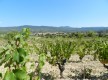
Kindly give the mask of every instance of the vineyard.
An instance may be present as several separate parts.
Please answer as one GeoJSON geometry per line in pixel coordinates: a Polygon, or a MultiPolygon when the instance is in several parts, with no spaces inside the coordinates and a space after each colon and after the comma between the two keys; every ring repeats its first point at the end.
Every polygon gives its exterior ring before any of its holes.
{"type": "Polygon", "coordinates": [[[108,63],[108,36],[100,37],[96,35],[94,36],[95,33],[90,33],[89,31],[88,36],[90,37],[84,37],[84,35],[80,33],[75,34],[73,32],[72,34],[79,36],[77,37],[70,37],[70,35],[63,34],[57,35],[50,34],[44,35],[39,35],[37,36],[33,35],[32,36],[29,28],[25,28],[20,32],[12,32],[8,33],[2,37],[0,39],[1,43],[0,44],[0,80],[74,80],[81,79],[100,80],[107,80],[108,78],[108,70],[107,72],[108,67],[107,63],[108,63]]]}

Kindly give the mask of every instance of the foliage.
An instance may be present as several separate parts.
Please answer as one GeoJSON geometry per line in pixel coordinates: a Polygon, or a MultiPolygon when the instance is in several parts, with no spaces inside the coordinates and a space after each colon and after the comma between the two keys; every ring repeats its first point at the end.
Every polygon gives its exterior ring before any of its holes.
{"type": "Polygon", "coordinates": [[[1,66],[4,62],[5,64],[5,66],[3,66],[8,68],[5,74],[4,79],[5,80],[28,80],[29,78],[28,74],[27,74],[25,65],[27,61],[27,55],[29,55],[28,52],[28,45],[26,41],[29,36],[30,32],[28,28],[27,29],[25,28],[21,31],[23,32],[17,33],[8,34],[8,44],[4,47],[2,52],[0,54],[0,64],[1,66]]]}
{"type": "MultiPolygon", "coordinates": [[[[54,66],[58,66],[58,67],[60,71],[60,76],[63,77],[63,72],[65,69],[65,64],[71,56],[71,55],[75,53],[79,55],[81,60],[86,55],[92,55],[96,58],[99,58],[100,62],[102,59],[105,62],[106,59],[108,62],[108,43],[107,38],[101,40],[101,38],[97,37],[93,37],[97,35],[96,34],[95,32],[87,32],[86,36],[84,32],[80,32],[72,33],[61,33],[51,34],[49,33],[45,35],[43,33],[41,37],[38,37],[34,38],[34,36],[30,37],[30,45],[34,45],[30,47],[28,43],[29,42],[28,40],[30,33],[29,29],[28,28],[24,28],[21,32],[11,32],[6,35],[5,38],[8,41],[5,47],[1,50],[0,55],[0,67],[3,63],[4,64],[6,65],[3,67],[7,68],[7,70],[4,77],[1,72],[0,75],[1,78],[5,80],[33,80],[33,74],[28,74],[26,69],[25,65],[28,61],[29,60],[27,56],[29,55],[30,51],[33,53],[35,52],[39,57],[38,62],[37,73],[38,73],[36,77],[34,77],[38,80],[41,80],[42,78],[42,74],[41,72],[43,67],[45,63],[45,61],[49,62],[50,64],[54,66]],[[88,38],[84,38],[85,36],[88,38]]],[[[89,73],[87,73],[91,71],[84,70],[87,75],[84,76],[89,76],[89,73]]]]}
{"type": "Polygon", "coordinates": [[[107,60],[108,63],[108,42],[106,41],[103,42],[103,40],[100,44],[100,46],[98,46],[98,49],[99,53],[98,51],[99,55],[99,60],[107,60]]]}
{"type": "Polygon", "coordinates": [[[75,42],[62,40],[57,39],[55,40],[51,40],[53,41],[48,40],[50,41],[45,41],[46,43],[46,45],[43,41],[43,45],[41,42],[42,46],[42,49],[44,50],[40,50],[44,52],[42,53],[45,53],[47,57],[47,61],[51,64],[54,65],[58,65],[60,72],[61,77],[63,77],[62,73],[64,70],[64,66],[66,62],[70,57],[74,50],[75,46],[75,42]]]}
{"type": "Polygon", "coordinates": [[[43,65],[44,67],[45,61],[45,53],[44,55],[43,53],[39,55],[39,62],[37,70],[38,70],[38,76],[37,80],[41,80],[42,79],[42,75],[41,72],[43,65]]]}

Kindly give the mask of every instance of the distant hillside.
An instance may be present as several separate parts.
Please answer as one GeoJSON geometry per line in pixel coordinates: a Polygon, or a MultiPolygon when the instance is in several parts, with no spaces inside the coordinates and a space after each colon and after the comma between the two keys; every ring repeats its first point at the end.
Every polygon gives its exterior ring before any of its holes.
{"type": "Polygon", "coordinates": [[[0,32],[5,32],[18,30],[18,31],[22,29],[23,28],[31,28],[31,31],[34,32],[71,32],[84,31],[101,31],[108,30],[108,27],[89,27],[75,28],[67,26],[58,27],[48,26],[34,26],[28,25],[24,25],[24,26],[10,27],[0,27],[0,32]]]}

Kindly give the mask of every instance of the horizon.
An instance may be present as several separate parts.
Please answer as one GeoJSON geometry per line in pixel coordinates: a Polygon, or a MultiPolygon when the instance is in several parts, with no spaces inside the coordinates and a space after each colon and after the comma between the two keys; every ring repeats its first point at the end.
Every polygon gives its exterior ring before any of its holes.
{"type": "Polygon", "coordinates": [[[0,11],[1,9],[0,16],[0,27],[9,27],[13,26],[28,25],[45,26],[52,26],[56,27],[65,26],[69,26],[73,28],[88,27],[108,27],[108,15],[107,17],[108,11],[108,1],[106,0],[44,0],[46,1],[40,0],[10,0],[0,0],[0,11]]]}
{"type": "Polygon", "coordinates": [[[32,27],[57,27],[55,28],[64,27],[77,28],[103,28],[101,27],[106,28],[108,28],[108,26],[97,26],[89,27],[91,26],[85,27],[87,26],[82,27],[78,27],[66,26],[52,26],[40,25],[41,26],[37,25],[21,25],[17,26],[2,26],[4,27],[0,26],[0,28],[13,27],[25,27],[23,26],[28,27],[26,26],[30,27],[34,26],[32,27]]]}

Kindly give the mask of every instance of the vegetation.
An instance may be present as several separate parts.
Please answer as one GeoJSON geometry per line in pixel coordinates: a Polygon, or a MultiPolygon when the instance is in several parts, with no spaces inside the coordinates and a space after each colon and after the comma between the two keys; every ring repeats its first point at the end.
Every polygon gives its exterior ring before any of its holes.
{"type": "Polygon", "coordinates": [[[48,46],[47,48],[48,48],[46,52],[47,52],[48,55],[48,52],[50,56],[47,57],[48,62],[53,65],[58,65],[60,72],[61,79],[63,76],[63,72],[65,69],[65,65],[66,61],[70,58],[71,54],[72,54],[75,47],[75,44],[71,41],[69,41],[65,40],[67,41],[62,40],[58,40],[58,39],[52,42],[50,42],[49,41],[48,46]]]}
{"type": "Polygon", "coordinates": [[[30,32],[29,34],[29,29],[24,28],[22,32],[20,33],[8,34],[8,44],[4,47],[2,52],[0,54],[0,60],[1,58],[0,63],[1,66],[3,63],[5,64],[4,67],[7,67],[6,73],[5,74],[3,80],[19,80],[17,79],[22,80],[28,80],[28,76],[29,77],[26,71],[25,63],[27,62],[27,58],[26,58],[28,54],[28,49],[27,51],[28,45],[26,42],[27,37],[28,39],[30,32]]]}
{"type": "MultiPolygon", "coordinates": [[[[81,62],[85,55],[90,55],[94,56],[94,60],[100,60],[100,61],[106,68],[106,65],[105,65],[108,61],[108,43],[107,36],[103,36],[97,35],[97,33],[89,31],[89,32],[84,33],[80,32],[70,33],[66,33],[46,34],[45,35],[43,34],[37,36],[33,35],[30,36],[30,30],[29,28],[25,28],[20,32],[11,32],[4,36],[3,38],[6,40],[7,40],[6,45],[1,49],[0,56],[0,66],[4,64],[4,67],[7,68],[5,73],[3,77],[3,75],[4,74],[0,73],[0,77],[4,80],[41,80],[42,78],[42,69],[45,64],[45,62],[47,62],[53,66],[58,66],[58,68],[60,72],[60,77],[63,78],[63,71],[64,73],[66,63],[68,63],[68,61],[73,54],[78,54],[80,58],[81,62]],[[25,65],[30,59],[29,55],[31,55],[32,54],[37,54],[35,55],[39,56],[38,61],[37,60],[38,66],[34,68],[36,68],[36,69],[34,72],[28,73],[25,65]],[[35,71],[37,74],[38,75],[35,75],[35,71]]],[[[90,78],[90,74],[85,71],[83,75],[85,76],[87,74],[90,78]]],[[[34,61],[35,62],[36,64],[36,61],[34,61]]],[[[86,70],[85,67],[84,69],[86,70]]],[[[91,73],[91,70],[90,71],[91,73]]]]}

